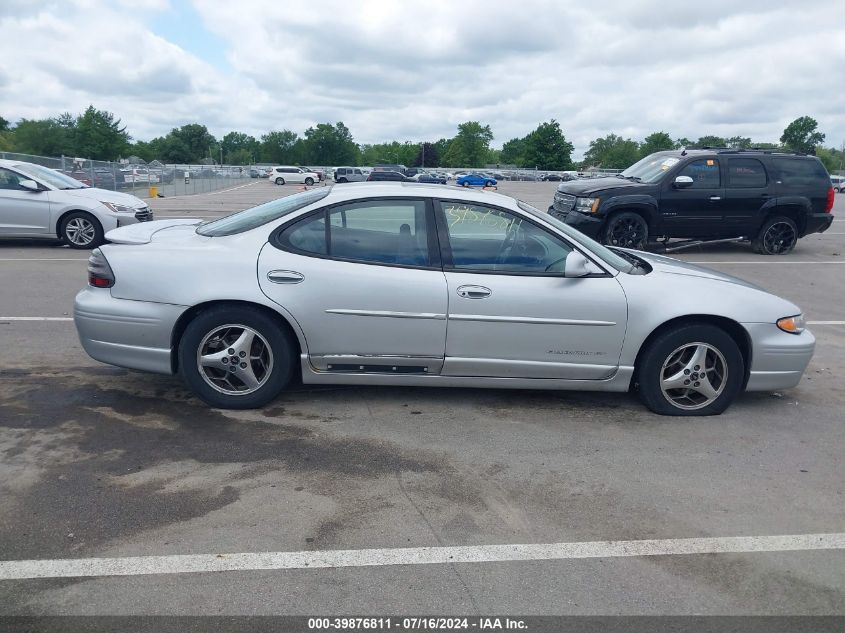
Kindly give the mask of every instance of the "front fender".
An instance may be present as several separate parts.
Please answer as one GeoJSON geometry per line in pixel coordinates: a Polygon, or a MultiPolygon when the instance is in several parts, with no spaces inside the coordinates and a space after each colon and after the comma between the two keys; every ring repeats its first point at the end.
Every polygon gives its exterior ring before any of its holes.
{"type": "Polygon", "coordinates": [[[658,218],[658,205],[657,201],[653,196],[646,194],[630,194],[626,195],[615,196],[602,203],[598,211],[604,218],[618,211],[637,211],[643,214],[650,225],[655,224],[658,218]]]}

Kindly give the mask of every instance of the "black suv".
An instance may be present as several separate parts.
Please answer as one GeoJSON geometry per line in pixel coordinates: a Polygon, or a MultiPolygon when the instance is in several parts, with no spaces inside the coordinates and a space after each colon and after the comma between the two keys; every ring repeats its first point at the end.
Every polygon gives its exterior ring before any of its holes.
{"type": "Polygon", "coordinates": [[[704,149],[665,151],[651,154],[616,176],[564,182],[558,188],[548,213],[607,245],[641,249],[651,241],[678,238],[701,241],[726,240],[750,240],[755,252],[772,255],[789,253],[801,236],[826,230],[831,226],[834,194],[827,171],[817,157],[762,150],[704,149]]]}

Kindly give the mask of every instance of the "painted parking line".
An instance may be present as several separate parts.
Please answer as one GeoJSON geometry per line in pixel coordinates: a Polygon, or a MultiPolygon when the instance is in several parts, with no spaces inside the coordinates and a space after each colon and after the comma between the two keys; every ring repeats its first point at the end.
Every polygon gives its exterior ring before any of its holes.
{"type": "Polygon", "coordinates": [[[195,573],[206,572],[274,570],[438,564],[541,561],[573,559],[713,554],[837,550],[845,549],[845,533],[818,534],[607,541],[536,544],[515,544],[348,550],[230,553],[104,558],[0,561],[0,580],[195,573]]]}

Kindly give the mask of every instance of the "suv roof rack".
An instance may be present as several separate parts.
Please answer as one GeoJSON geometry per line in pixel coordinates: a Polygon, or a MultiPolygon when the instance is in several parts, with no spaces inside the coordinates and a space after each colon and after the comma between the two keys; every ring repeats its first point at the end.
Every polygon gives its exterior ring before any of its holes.
{"type": "Polygon", "coordinates": [[[807,156],[808,154],[800,152],[791,151],[778,148],[750,147],[751,148],[740,148],[718,147],[705,146],[697,149],[714,151],[718,153],[742,153],[749,152],[767,154],[794,155],[799,156],[807,156]]]}

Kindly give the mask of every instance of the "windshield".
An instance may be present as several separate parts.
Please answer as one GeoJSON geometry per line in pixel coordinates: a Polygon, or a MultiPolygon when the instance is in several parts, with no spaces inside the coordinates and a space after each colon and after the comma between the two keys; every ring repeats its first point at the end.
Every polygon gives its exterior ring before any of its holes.
{"type": "Polygon", "coordinates": [[[612,267],[621,272],[630,272],[635,266],[628,260],[616,254],[553,216],[538,209],[518,199],[517,204],[523,210],[551,224],[585,249],[612,267]]]}
{"type": "Polygon", "coordinates": [[[643,182],[649,183],[658,181],[663,175],[667,171],[673,166],[678,163],[680,159],[672,152],[659,152],[650,155],[642,159],[622,172],[619,176],[643,182]]]}
{"type": "Polygon", "coordinates": [[[199,225],[196,232],[201,235],[213,237],[231,235],[244,232],[258,227],[305,207],[326,197],[332,188],[326,187],[316,190],[306,191],[275,200],[219,219],[205,222],[199,225]]]}
{"type": "Polygon", "coordinates": [[[28,163],[14,164],[14,168],[18,170],[22,173],[49,185],[62,190],[86,188],[88,186],[69,176],[51,169],[39,165],[28,163]]]}

